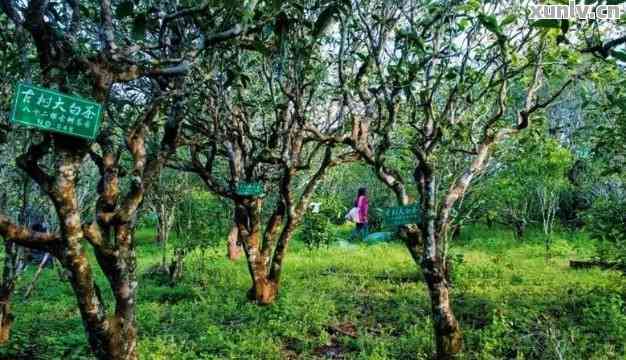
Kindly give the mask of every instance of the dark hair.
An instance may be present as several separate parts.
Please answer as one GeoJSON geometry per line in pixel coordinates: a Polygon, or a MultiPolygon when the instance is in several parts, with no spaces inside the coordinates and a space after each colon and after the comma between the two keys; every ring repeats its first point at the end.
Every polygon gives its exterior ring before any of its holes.
{"type": "Polygon", "coordinates": [[[44,224],[39,223],[35,223],[35,224],[31,226],[31,227],[33,231],[42,232],[47,232],[48,229],[47,228],[44,224]]]}
{"type": "Polygon", "coordinates": [[[358,205],[358,200],[360,196],[366,196],[367,190],[365,187],[362,187],[358,189],[357,196],[355,201],[355,205],[353,206],[357,207],[358,205]]]}

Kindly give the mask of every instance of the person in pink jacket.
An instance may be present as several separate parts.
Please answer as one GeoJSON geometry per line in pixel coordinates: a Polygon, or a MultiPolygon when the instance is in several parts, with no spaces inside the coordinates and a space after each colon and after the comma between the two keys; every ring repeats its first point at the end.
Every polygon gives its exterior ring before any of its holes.
{"type": "Polygon", "coordinates": [[[358,210],[356,218],[356,227],[349,238],[352,239],[357,236],[362,237],[363,241],[368,235],[368,210],[369,204],[367,194],[367,189],[363,187],[358,190],[356,199],[354,205],[358,210]]]}

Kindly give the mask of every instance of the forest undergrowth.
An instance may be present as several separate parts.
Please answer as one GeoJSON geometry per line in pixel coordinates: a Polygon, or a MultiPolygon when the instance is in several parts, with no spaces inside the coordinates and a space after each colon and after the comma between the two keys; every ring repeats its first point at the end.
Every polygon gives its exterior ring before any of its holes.
{"type": "MultiPolygon", "coordinates": [[[[140,286],[138,300],[139,346],[141,359],[298,359],[302,358],[379,359],[429,358],[433,351],[430,305],[420,273],[401,242],[368,245],[356,242],[311,250],[298,241],[293,243],[279,300],[272,306],[259,307],[246,300],[249,278],[245,261],[229,262],[222,248],[197,248],[186,256],[184,277],[173,287],[148,272],[160,261],[160,249],[151,230],[143,229],[138,233],[140,286]]],[[[624,359],[626,342],[625,279],[619,272],[599,269],[576,270],[569,268],[569,259],[587,259],[593,256],[593,243],[585,233],[556,232],[548,260],[539,231],[530,231],[523,241],[515,240],[510,231],[474,226],[465,230],[459,239],[453,242],[450,251],[453,267],[454,307],[465,335],[463,359],[624,359]]],[[[58,271],[45,269],[30,299],[23,298],[35,270],[31,265],[19,281],[14,303],[15,323],[10,342],[0,349],[0,359],[91,359],[81,321],[70,286],[59,280],[58,271]]],[[[334,228],[336,238],[345,238],[350,230],[346,226],[334,228]]],[[[104,275],[98,274],[101,288],[106,289],[104,275]]]]}

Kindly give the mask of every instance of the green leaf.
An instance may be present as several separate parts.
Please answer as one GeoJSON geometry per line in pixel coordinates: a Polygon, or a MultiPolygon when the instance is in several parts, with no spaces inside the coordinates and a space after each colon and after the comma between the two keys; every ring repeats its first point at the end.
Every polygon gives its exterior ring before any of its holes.
{"type": "Polygon", "coordinates": [[[502,35],[502,30],[500,26],[498,25],[496,17],[491,15],[479,14],[478,19],[483,26],[487,29],[493,33],[497,35],[502,35]]]}
{"type": "Polygon", "coordinates": [[[534,27],[549,28],[554,28],[559,29],[561,25],[560,26],[560,21],[555,19],[543,19],[535,21],[530,25],[534,27]]]}
{"type": "Polygon", "coordinates": [[[81,16],[87,18],[92,17],[94,12],[93,13],[92,8],[81,3],[80,5],[79,3],[79,9],[81,16]]]}
{"type": "Polygon", "coordinates": [[[134,7],[134,3],[131,1],[127,0],[122,2],[117,6],[116,13],[116,17],[121,19],[122,18],[130,17],[133,15],[134,7]]]}
{"type": "Polygon", "coordinates": [[[517,16],[512,14],[504,18],[500,25],[500,27],[504,27],[516,21],[517,20],[517,16]]]}
{"type": "Polygon", "coordinates": [[[460,11],[461,10],[467,12],[477,11],[480,7],[480,2],[477,0],[470,0],[459,6],[460,11]]]}
{"type": "Polygon", "coordinates": [[[132,30],[132,37],[137,40],[141,40],[145,38],[145,34],[147,25],[147,19],[146,14],[142,13],[140,13],[134,18],[132,30]]]}
{"type": "Polygon", "coordinates": [[[458,24],[460,30],[463,31],[470,25],[470,21],[468,19],[464,18],[460,20],[458,24]]]}

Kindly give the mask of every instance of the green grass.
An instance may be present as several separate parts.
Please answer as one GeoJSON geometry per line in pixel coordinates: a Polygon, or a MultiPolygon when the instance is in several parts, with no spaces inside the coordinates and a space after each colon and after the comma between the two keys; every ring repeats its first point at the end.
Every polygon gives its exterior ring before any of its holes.
{"type": "MultiPolygon", "coordinates": [[[[139,348],[142,359],[286,359],[305,358],[394,359],[428,359],[433,350],[428,298],[419,271],[401,244],[337,246],[311,251],[294,241],[287,260],[280,297],[275,305],[263,308],[250,303],[244,298],[250,282],[244,260],[232,263],[223,258],[224,248],[196,250],[187,257],[185,278],[175,287],[160,284],[158,280],[145,275],[145,270],[159,262],[159,251],[150,232],[143,230],[138,233],[140,280],[138,315],[140,338],[139,348]],[[337,328],[356,336],[343,335],[337,328]]],[[[568,267],[568,259],[591,257],[593,245],[583,233],[555,235],[551,259],[546,263],[544,246],[539,234],[531,233],[524,242],[516,242],[509,232],[475,227],[466,231],[450,250],[454,261],[453,304],[465,335],[464,359],[559,359],[606,359],[624,359],[626,338],[625,283],[620,273],[596,269],[574,271],[568,267]]],[[[0,350],[0,358],[67,359],[89,357],[81,322],[70,287],[59,280],[55,271],[45,271],[32,298],[25,302],[22,295],[34,272],[30,270],[20,281],[13,307],[16,318],[11,342],[0,350]]],[[[345,236],[349,228],[336,228],[337,236],[345,236]]],[[[97,279],[106,290],[104,278],[97,279]]]]}

